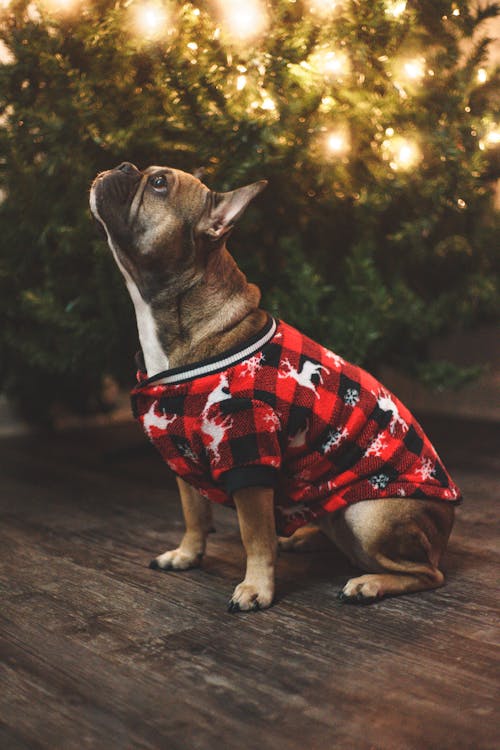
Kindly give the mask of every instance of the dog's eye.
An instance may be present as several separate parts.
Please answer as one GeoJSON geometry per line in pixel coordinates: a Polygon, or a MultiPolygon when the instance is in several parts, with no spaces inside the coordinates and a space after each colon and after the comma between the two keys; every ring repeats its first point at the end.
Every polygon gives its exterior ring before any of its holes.
{"type": "Polygon", "coordinates": [[[160,192],[166,191],[167,185],[167,179],[165,175],[155,175],[150,178],[149,182],[154,189],[160,192]]]}

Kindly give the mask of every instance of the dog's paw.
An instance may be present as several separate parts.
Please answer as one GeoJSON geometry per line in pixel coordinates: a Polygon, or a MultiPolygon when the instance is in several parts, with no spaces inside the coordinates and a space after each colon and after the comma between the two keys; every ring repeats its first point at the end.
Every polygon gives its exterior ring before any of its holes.
{"type": "Polygon", "coordinates": [[[164,571],[171,570],[187,570],[195,567],[199,567],[203,556],[202,554],[191,554],[184,552],[179,548],[166,552],[152,560],[149,565],[151,569],[164,571]]]}
{"type": "Polygon", "coordinates": [[[378,576],[374,575],[367,575],[356,578],[350,579],[338,595],[338,599],[344,603],[353,604],[371,604],[381,599],[384,595],[381,583],[378,576]]]}
{"type": "Polygon", "coordinates": [[[273,591],[271,587],[259,587],[244,581],[235,588],[232,597],[228,604],[228,611],[232,613],[242,611],[256,611],[267,608],[272,604],[273,598],[273,591]]]}

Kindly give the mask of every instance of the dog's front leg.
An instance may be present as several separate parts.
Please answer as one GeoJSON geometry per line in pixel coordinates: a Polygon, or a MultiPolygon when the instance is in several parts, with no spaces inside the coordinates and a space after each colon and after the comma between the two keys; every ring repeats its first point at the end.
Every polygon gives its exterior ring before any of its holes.
{"type": "Polygon", "coordinates": [[[253,487],[240,490],[234,493],[234,500],[237,511],[242,541],[247,555],[246,578],[236,587],[228,606],[229,612],[264,609],[270,606],[274,596],[274,583],[277,546],[274,512],[274,492],[272,488],[253,487]]]}
{"type": "Polygon", "coordinates": [[[184,570],[199,566],[205,550],[207,534],[212,530],[212,510],[210,501],[205,498],[193,487],[178,477],[177,480],[186,528],[183,538],[178,548],[165,552],[151,561],[150,567],[154,569],[169,570],[184,570]]]}

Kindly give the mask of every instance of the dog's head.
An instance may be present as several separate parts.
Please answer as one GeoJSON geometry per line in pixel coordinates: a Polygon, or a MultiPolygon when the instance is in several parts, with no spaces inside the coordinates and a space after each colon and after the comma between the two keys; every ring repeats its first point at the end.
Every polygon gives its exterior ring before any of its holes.
{"type": "Polygon", "coordinates": [[[141,171],[131,163],[125,162],[116,168],[98,175],[91,187],[90,204],[93,215],[105,229],[109,244],[120,267],[137,281],[146,273],[153,274],[163,281],[185,275],[188,271],[203,268],[209,254],[223,245],[235,222],[242,214],[249,203],[267,185],[265,180],[225,193],[218,193],[210,190],[195,176],[173,168],[153,166],[141,171]]]}

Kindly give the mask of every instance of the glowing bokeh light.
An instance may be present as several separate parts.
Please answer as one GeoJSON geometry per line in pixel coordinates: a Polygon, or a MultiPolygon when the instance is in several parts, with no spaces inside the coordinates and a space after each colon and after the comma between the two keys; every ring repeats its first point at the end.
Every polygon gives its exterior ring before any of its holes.
{"type": "Polygon", "coordinates": [[[338,8],[340,4],[338,0],[307,0],[307,4],[311,12],[316,14],[322,17],[326,17],[332,13],[338,8]]]}
{"type": "Polygon", "coordinates": [[[49,13],[53,13],[55,14],[60,13],[65,14],[69,13],[74,10],[79,3],[79,0],[42,0],[40,6],[46,9],[49,13]]]}
{"type": "Polygon", "coordinates": [[[260,36],[266,29],[269,21],[267,11],[263,0],[231,0],[229,1],[219,0],[219,8],[223,24],[227,32],[238,40],[248,40],[260,36]]]}
{"type": "Polygon", "coordinates": [[[386,8],[386,13],[396,18],[400,16],[405,12],[406,8],[406,0],[396,0],[393,2],[388,2],[386,8]]]}
{"type": "MultiPolygon", "coordinates": [[[[389,161],[389,166],[395,171],[411,169],[421,161],[422,155],[419,147],[415,141],[401,136],[391,136],[382,143],[383,154],[384,158],[389,161]]],[[[388,131],[394,132],[391,127],[388,131]]]]}
{"type": "Polygon", "coordinates": [[[341,155],[346,154],[350,147],[349,140],[346,133],[341,131],[333,131],[328,133],[325,140],[327,151],[332,155],[341,155]]]}
{"type": "Polygon", "coordinates": [[[236,87],[238,91],[239,91],[243,90],[246,86],[247,82],[247,76],[243,74],[242,74],[237,77],[236,83],[236,87]]]}
{"type": "Polygon", "coordinates": [[[146,3],[135,4],[131,6],[133,18],[132,23],[134,33],[146,39],[157,39],[167,34],[169,30],[171,19],[166,7],[158,2],[144,2],[146,3]]]}
{"type": "Polygon", "coordinates": [[[349,60],[346,54],[331,50],[320,49],[313,54],[310,59],[311,66],[328,79],[339,79],[350,71],[350,67],[349,60]]]}
{"type": "Polygon", "coordinates": [[[425,60],[421,58],[414,58],[416,59],[409,60],[403,64],[403,70],[406,77],[411,80],[418,80],[424,77],[425,73],[425,60]]]}

